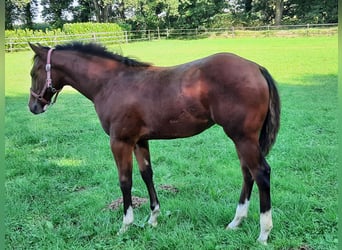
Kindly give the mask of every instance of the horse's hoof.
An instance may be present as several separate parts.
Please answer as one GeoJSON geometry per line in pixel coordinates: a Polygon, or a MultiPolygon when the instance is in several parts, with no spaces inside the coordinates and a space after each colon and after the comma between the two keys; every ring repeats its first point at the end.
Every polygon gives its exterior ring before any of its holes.
{"type": "Polygon", "coordinates": [[[266,240],[258,238],[258,240],[257,241],[261,244],[265,246],[267,246],[267,238],[266,240]]]}
{"type": "Polygon", "coordinates": [[[226,228],[226,230],[237,230],[238,228],[238,226],[232,223],[229,223],[226,228]]]}
{"type": "Polygon", "coordinates": [[[157,221],[151,222],[153,221],[148,221],[148,224],[153,227],[157,227],[158,223],[157,221]]]}
{"type": "Polygon", "coordinates": [[[126,225],[124,224],[117,233],[118,236],[123,234],[128,230],[129,226],[130,225],[126,225]]]}
{"type": "Polygon", "coordinates": [[[151,213],[149,220],[148,221],[148,225],[149,223],[152,227],[156,227],[158,223],[157,219],[160,213],[160,209],[158,204],[151,213]]]}

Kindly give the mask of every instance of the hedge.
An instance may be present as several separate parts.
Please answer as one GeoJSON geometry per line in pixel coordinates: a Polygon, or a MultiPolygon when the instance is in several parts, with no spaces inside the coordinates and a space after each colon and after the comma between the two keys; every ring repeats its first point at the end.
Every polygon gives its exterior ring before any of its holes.
{"type": "Polygon", "coordinates": [[[95,33],[108,32],[122,32],[122,29],[118,24],[114,23],[93,23],[90,22],[86,23],[76,23],[64,24],[63,27],[63,31],[67,34],[79,34],[92,33],[97,32],[95,33]]]}
{"type": "Polygon", "coordinates": [[[20,29],[12,30],[5,30],[5,50],[10,52],[29,49],[28,42],[34,43],[38,43],[49,46],[54,46],[57,44],[73,41],[87,41],[85,42],[93,41],[103,43],[103,44],[110,43],[125,42],[125,33],[119,25],[114,23],[74,23],[72,24],[65,24],[62,30],[58,29],[50,31],[48,30],[43,31],[39,30],[20,29]]]}

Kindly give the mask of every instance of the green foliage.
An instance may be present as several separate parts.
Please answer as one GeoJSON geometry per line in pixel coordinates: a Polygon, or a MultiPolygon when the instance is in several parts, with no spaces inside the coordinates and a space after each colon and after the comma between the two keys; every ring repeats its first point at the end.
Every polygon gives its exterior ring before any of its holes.
{"type": "Polygon", "coordinates": [[[323,23],[338,23],[337,6],[337,0],[328,1],[314,0],[289,0],[285,1],[281,0],[255,0],[251,1],[241,0],[236,1],[229,1],[228,8],[232,14],[233,18],[245,26],[263,25],[274,24],[275,20],[276,2],[281,2],[283,3],[281,24],[303,24],[308,23],[312,24],[323,23]],[[245,5],[249,3],[252,5],[245,5]]]}
{"type": "Polygon", "coordinates": [[[42,13],[44,17],[49,23],[52,27],[53,28],[60,28],[60,30],[67,21],[67,17],[66,19],[65,14],[69,11],[71,11],[71,8],[73,0],[41,0],[41,4],[43,5],[43,9],[42,13]]]}
{"type": "Polygon", "coordinates": [[[251,18],[250,15],[246,15],[245,13],[237,13],[233,14],[231,13],[229,14],[218,14],[213,17],[207,25],[211,28],[225,28],[234,26],[235,27],[257,26],[259,26],[263,24],[259,21],[251,18]]]}
{"type": "Polygon", "coordinates": [[[36,30],[36,31],[28,29],[17,29],[15,30],[5,30],[5,38],[8,40],[5,45],[5,50],[13,52],[14,51],[18,51],[27,49],[28,45],[26,44],[29,42],[40,42],[40,43],[52,46],[64,40],[60,37],[65,34],[60,29],[41,31],[43,30],[36,30]]]}
{"type": "MultiPolygon", "coordinates": [[[[257,188],[254,187],[248,218],[237,231],[228,231],[224,228],[233,217],[240,192],[242,177],[235,149],[220,127],[214,126],[202,134],[187,139],[151,141],[150,147],[156,187],[161,205],[159,224],[156,228],[149,227],[146,222],[150,212],[148,203],[134,210],[135,223],[124,235],[116,236],[122,222],[122,208],[114,211],[108,210],[107,205],[121,196],[116,169],[109,147],[108,138],[103,132],[92,103],[81,95],[67,88],[60,95],[57,103],[42,115],[34,116],[27,110],[30,82],[29,72],[32,66],[32,52],[9,53],[5,55],[6,104],[5,113],[5,219],[5,249],[261,249],[338,249],[337,232],[338,157],[337,80],[337,36],[331,37],[211,39],[188,40],[166,40],[127,44],[120,46],[124,53],[155,64],[165,66],[175,65],[222,51],[232,52],[257,62],[266,67],[277,81],[282,103],[281,127],[277,141],[267,159],[272,168],[272,198],[274,227],[271,233],[268,247],[259,246],[256,241],[259,231],[259,202],[257,188]],[[159,188],[164,183],[178,188],[179,193],[171,193],[159,188]]],[[[148,197],[146,187],[135,164],[133,172],[134,177],[133,196],[148,197]]],[[[109,47],[113,51],[119,48],[109,47]]]]}
{"type": "Polygon", "coordinates": [[[211,18],[217,14],[223,13],[224,8],[226,8],[226,1],[222,0],[212,1],[214,0],[197,0],[195,1],[182,1],[179,7],[179,15],[178,19],[173,27],[186,28],[190,28],[205,27],[209,23],[211,18]]]}
{"type": "Polygon", "coordinates": [[[54,46],[67,40],[79,40],[96,41],[105,44],[109,42],[112,43],[118,42],[124,40],[124,34],[122,28],[118,24],[110,23],[77,23],[73,24],[66,24],[63,26],[63,30],[59,29],[49,30],[35,30],[25,29],[7,30],[5,31],[6,45],[5,50],[11,52],[23,50],[28,49],[27,42],[36,43],[41,43],[50,46],[54,46]]]}
{"type": "MultiPolygon", "coordinates": [[[[80,34],[82,39],[89,39],[94,40],[103,44],[109,43],[122,42],[124,39],[124,33],[122,29],[118,24],[112,23],[93,23],[87,22],[89,23],[80,23],[64,24],[63,29],[66,35],[75,35],[80,34]]],[[[76,40],[81,38],[76,36],[76,40]]]]}
{"type": "Polygon", "coordinates": [[[87,23],[76,23],[64,24],[63,27],[63,31],[67,34],[84,34],[89,33],[114,32],[121,32],[122,30],[120,26],[118,24],[114,23],[93,23],[89,22],[87,23]]]}
{"type": "Polygon", "coordinates": [[[315,23],[313,24],[320,23],[338,23],[338,0],[321,1],[323,0],[292,0],[285,2],[285,11],[284,22],[287,23],[315,23]]]}
{"type": "Polygon", "coordinates": [[[132,17],[128,17],[123,21],[128,23],[132,26],[133,30],[137,30],[156,29],[157,27],[162,28],[173,26],[172,21],[173,19],[178,18],[179,14],[178,10],[179,8],[180,2],[175,0],[160,0],[156,1],[140,0],[130,0],[125,2],[125,12],[129,13],[133,13],[132,17]]]}
{"type": "MultiPolygon", "coordinates": [[[[115,23],[126,24],[134,30],[161,29],[197,28],[213,26],[217,27],[219,23],[232,23],[239,26],[247,26],[281,24],[299,24],[308,23],[312,24],[323,23],[338,23],[338,0],[323,1],[319,0],[237,0],[232,1],[220,0],[184,0],[180,1],[174,0],[159,0],[155,1],[145,0],[122,0],[116,1],[104,0],[100,1],[84,0],[78,0],[75,7],[72,0],[41,0],[40,2],[43,7],[42,15],[44,20],[53,28],[62,28],[64,23],[95,21],[105,23],[115,23]],[[277,18],[278,22],[275,21],[276,17],[276,13],[278,13],[277,18]]],[[[38,0],[29,1],[27,0],[6,0],[5,11],[5,25],[6,29],[15,29],[19,20],[24,28],[34,28],[33,19],[38,13],[38,0]]]]}

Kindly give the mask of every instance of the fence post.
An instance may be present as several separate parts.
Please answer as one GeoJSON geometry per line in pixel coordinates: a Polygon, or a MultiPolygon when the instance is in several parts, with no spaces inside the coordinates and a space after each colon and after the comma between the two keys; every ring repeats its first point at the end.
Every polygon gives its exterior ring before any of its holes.
{"type": "Polygon", "coordinates": [[[306,35],[309,36],[309,32],[310,24],[307,24],[306,35]]]}
{"type": "Polygon", "coordinates": [[[170,29],[166,28],[166,36],[167,40],[169,36],[169,30],[170,29]]]}
{"type": "Polygon", "coordinates": [[[93,33],[93,39],[95,43],[96,41],[96,33],[93,33]]]}
{"type": "Polygon", "coordinates": [[[9,50],[12,54],[13,50],[13,44],[11,39],[10,42],[10,46],[9,50]]]}
{"type": "Polygon", "coordinates": [[[235,29],[234,31],[234,26],[232,26],[232,38],[234,38],[234,37],[235,33],[234,35],[235,29]]]}
{"type": "Polygon", "coordinates": [[[158,25],[157,30],[158,36],[158,40],[160,40],[160,30],[158,25]]]}
{"type": "Polygon", "coordinates": [[[128,35],[127,31],[124,31],[125,38],[125,42],[128,43],[128,35]]]}

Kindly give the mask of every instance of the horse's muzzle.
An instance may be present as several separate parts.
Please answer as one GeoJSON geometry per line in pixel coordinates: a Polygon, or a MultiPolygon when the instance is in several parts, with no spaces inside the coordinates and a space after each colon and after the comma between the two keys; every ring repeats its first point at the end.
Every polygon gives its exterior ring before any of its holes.
{"type": "Polygon", "coordinates": [[[39,114],[44,113],[48,105],[46,105],[42,106],[39,102],[35,101],[34,102],[30,102],[28,106],[29,106],[30,111],[34,114],[39,114]]]}

